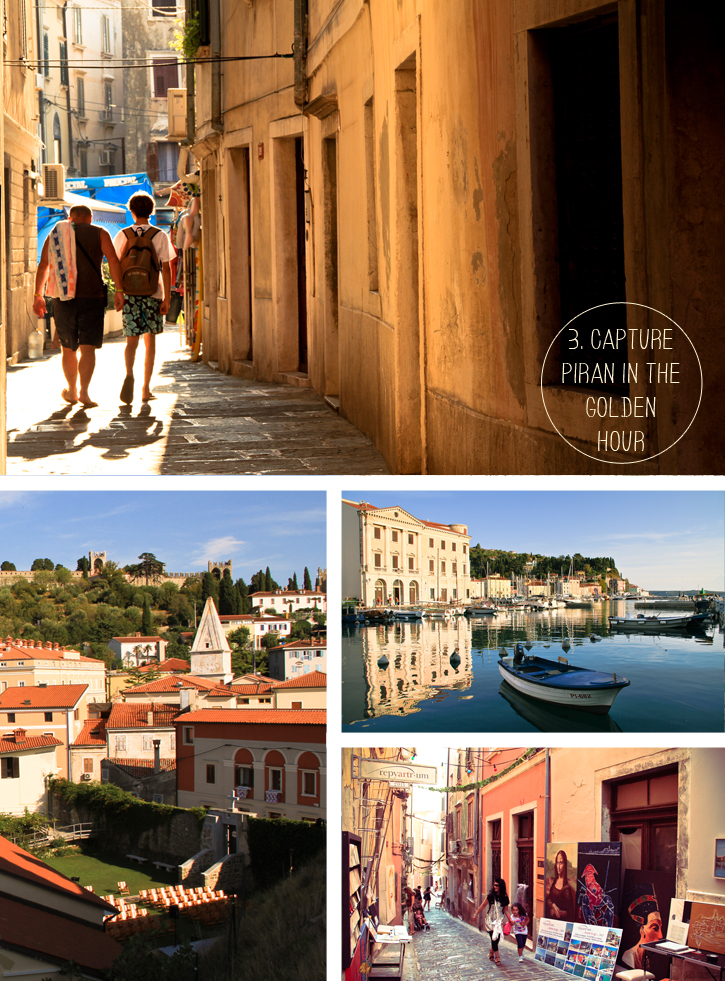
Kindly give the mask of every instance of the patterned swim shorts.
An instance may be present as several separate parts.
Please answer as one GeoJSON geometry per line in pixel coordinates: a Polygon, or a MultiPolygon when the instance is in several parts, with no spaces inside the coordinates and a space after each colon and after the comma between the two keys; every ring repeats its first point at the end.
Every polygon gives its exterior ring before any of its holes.
{"type": "Polygon", "coordinates": [[[125,296],[123,311],[123,335],[128,336],[136,336],[148,333],[155,334],[163,332],[163,319],[160,313],[162,300],[159,298],[143,296],[125,296]]]}

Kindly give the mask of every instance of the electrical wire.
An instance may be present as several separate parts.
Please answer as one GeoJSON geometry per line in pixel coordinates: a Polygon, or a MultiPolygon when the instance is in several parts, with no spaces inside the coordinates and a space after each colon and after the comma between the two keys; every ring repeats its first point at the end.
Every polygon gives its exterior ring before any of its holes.
{"type": "MultiPolygon", "coordinates": [[[[70,67],[95,68],[105,68],[111,66],[120,70],[154,67],[154,62],[137,62],[137,59],[109,59],[96,63],[72,59],[41,59],[28,59],[8,60],[3,63],[9,66],[30,68],[36,72],[41,72],[45,66],[52,68],[70,67]]],[[[270,59],[293,59],[294,53],[285,54],[275,53],[268,55],[227,56],[217,56],[206,58],[179,60],[173,62],[179,65],[195,65],[270,59]]]]}

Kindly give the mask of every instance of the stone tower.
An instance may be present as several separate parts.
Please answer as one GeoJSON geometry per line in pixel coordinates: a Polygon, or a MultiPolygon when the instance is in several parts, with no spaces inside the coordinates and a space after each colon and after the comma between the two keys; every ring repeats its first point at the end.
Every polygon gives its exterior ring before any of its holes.
{"type": "Polygon", "coordinates": [[[191,675],[222,683],[228,683],[233,677],[231,662],[231,650],[228,643],[212,598],[208,597],[191,650],[191,675]]]}

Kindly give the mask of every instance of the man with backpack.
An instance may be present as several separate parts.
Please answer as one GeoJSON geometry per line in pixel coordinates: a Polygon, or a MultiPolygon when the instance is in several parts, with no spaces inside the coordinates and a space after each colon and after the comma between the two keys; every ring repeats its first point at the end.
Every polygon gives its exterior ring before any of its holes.
{"type": "Polygon", "coordinates": [[[132,196],[128,204],[134,220],[134,225],[123,229],[116,235],[113,243],[120,261],[124,299],[123,316],[123,331],[126,338],[125,359],[126,373],[119,399],[127,405],[133,401],[134,387],[133,366],[140,337],[144,336],[145,350],[144,379],[141,400],[148,401],[156,397],[149,391],[155,356],[155,336],[163,331],[164,315],[168,312],[171,292],[170,262],[175,256],[175,251],[166,233],[150,224],[149,219],[154,210],[154,202],[149,194],[139,193],[132,196]]]}
{"type": "Polygon", "coordinates": [[[122,308],[121,271],[108,231],[92,223],[93,216],[90,208],[84,205],[70,207],[69,220],[58,222],[45,241],[36,274],[33,311],[40,319],[47,314],[45,298],[46,282],[49,296],[53,297],[53,313],[57,337],[62,349],[62,369],[68,386],[62,392],[63,401],[71,405],[81,403],[85,409],[98,406],[89,396],[88,388],[95,368],[96,350],[102,348],[105,310],[107,303],[107,291],[102,272],[102,260],[105,255],[117,290],[114,302],[116,311],[122,308]]]}

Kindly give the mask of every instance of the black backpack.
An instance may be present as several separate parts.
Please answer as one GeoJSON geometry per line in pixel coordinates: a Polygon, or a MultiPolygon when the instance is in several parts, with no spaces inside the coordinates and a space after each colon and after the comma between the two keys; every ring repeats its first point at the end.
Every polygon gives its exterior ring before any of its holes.
{"type": "Polygon", "coordinates": [[[123,231],[129,243],[121,260],[122,286],[124,294],[131,296],[153,296],[157,291],[159,280],[160,264],[152,240],[159,231],[159,228],[149,228],[139,235],[136,234],[134,227],[126,227],[123,231]]]}

